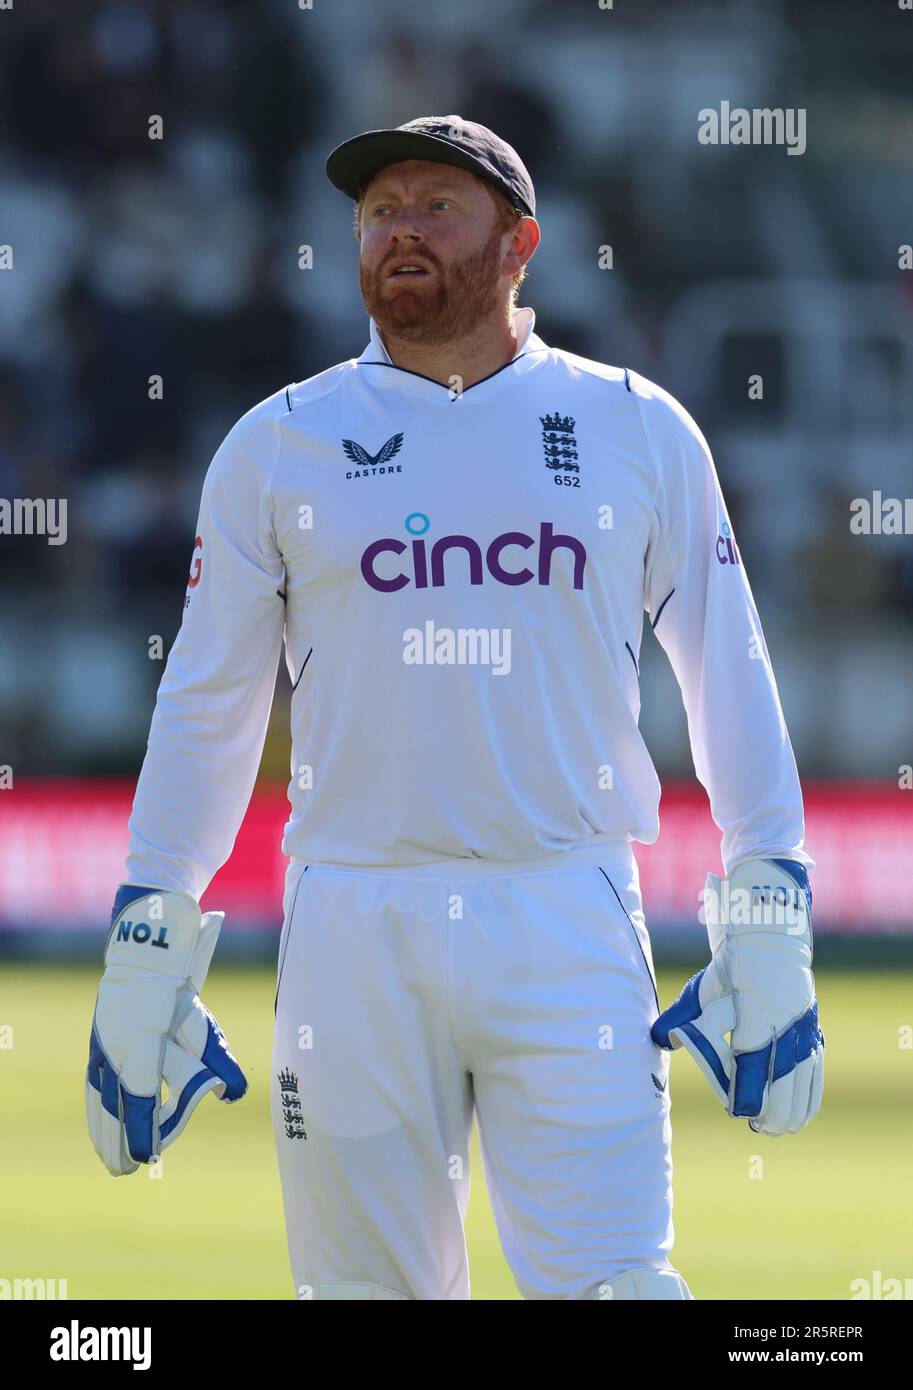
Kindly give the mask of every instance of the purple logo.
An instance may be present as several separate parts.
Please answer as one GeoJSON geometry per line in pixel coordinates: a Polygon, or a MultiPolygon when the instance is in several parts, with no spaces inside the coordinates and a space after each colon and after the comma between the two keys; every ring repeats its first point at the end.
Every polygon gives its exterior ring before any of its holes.
{"type": "Polygon", "coordinates": [[[731,530],[728,523],[724,522],[721,529],[721,533],[716,539],[716,552],[719,563],[723,565],[729,564],[740,565],[740,556],[731,535],[731,530]]]}
{"type": "Polygon", "coordinates": [[[423,537],[430,526],[430,519],[424,513],[412,513],[405,520],[405,527],[413,538],[410,545],[395,538],[383,538],[370,543],[361,556],[361,571],[366,583],[379,592],[391,593],[413,584],[417,589],[446,585],[445,558],[451,552],[458,552],[447,560],[451,575],[468,576],[471,585],[483,585],[486,570],[499,584],[522,585],[537,580],[540,585],[549,585],[551,576],[552,558],[556,551],[568,551],[573,557],[573,587],[581,590],[587,556],[583,543],[575,537],[555,533],[552,522],[540,522],[538,538],[519,531],[507,531],[492,539],[485,549],[473,538],[462,534],[446,535],[434,541],[429,550],[423,537]],[[376,562],[386,553],[403,556],[408,549],[411,558],[403,562],[406,568],[388,578],[377,573],[376,562]]]}

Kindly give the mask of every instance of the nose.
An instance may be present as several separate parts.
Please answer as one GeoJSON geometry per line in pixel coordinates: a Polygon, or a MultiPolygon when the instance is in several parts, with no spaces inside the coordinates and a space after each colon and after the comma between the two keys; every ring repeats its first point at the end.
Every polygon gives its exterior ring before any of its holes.
{"type": "Polygon", "coordinates": [[[409,254],[424,247],[424,240],[421,230],[414,225],[406,211],[391,217],[391,223],[387,230],[387,249],[382,263],[385,263],[403,254],[409,254]]]}
{"type": "Polygon", "coordinates": [[[406,209],[390,217],[389,236],[391,241],[402,239],[407,239],[413,241],[422,240],[422,235],[412,216],[406,209]]]}

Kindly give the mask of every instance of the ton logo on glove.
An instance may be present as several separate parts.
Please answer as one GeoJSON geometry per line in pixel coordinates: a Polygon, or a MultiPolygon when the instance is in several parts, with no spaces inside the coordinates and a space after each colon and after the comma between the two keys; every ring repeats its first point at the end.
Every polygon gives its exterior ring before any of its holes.
{"type": "MultiPolygon", "coordinates": [[[[141,921],[135,922],[129,919],[121,919],[117,926],[116,937],[117,941],[127,941],[132,940],[140,944],[148,942],[154,947],[168,950],[167,929],[163,924],[159,929],[157,936],[153,937],[152,927],[147,922],[141,921]]],[[[149,915],[153,917],[153,911],[156,901],[161,905],[162,901],[161,895],[157,894],[149,900],[152,905],[149,915]]],[[[159,916],[162,908],[158,908],[159,916]]]]}

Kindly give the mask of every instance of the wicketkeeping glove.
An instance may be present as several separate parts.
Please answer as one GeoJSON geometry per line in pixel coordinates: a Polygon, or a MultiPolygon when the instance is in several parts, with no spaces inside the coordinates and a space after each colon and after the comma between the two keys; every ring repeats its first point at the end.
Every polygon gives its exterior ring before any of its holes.
{"type": "Polygon", "coordinates": [[[667,1049],[683,1046],[690,1052],[730,1116],[747,1117],[751,1130],[773,1136],[799,1131],[819,1113],[823,1091],[825,1038],[819,1027],[812,965],[811,895],[806,868],[794,860],[753,859],[736,866],[726,881],[709,874],[704,896],[706,919],[712,962],[689,981],[675,1003],[658,1017],[650,1032],[656,1044],[667,1049]]]}
{"type": "Polygon", "coordinates": [[[96,1151],[112,1176],[124,1175],[153,1160],[182,1133],[196,1105],[209,1090],[228,1103],[242,1098],[248,1085],[217,1022],[199,998],[214,951],[224,913],[202,912],[190,895],[127,884],[117,890],[105,955],[105,970],[99,986],[91,1036],[85,1091],[89,1132],[96,1151]],[[169,1096],[162,1100],[163,1081],[169,1096]]]}

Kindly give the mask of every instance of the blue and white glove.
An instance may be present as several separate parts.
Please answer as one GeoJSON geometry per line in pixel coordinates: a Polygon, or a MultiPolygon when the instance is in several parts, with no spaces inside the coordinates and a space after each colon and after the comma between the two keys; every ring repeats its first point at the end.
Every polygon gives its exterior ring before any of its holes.
{"type": "Polygon", "coordinates": [[[816,993],[812,971],[811,896],[807,871],[799,862],[783,859],[753,859],[736,866],[726,880],[709,874],[704,894],[705,918],[713,960],[688,982],[675,1003],[659,1015],[650,1032],[655,1042],[666,1049],[686,1048],[695,1060],[730,1116],[748,1118],[751,1130],[773,1136],[799,1131],[819,1113],[823,1091],[825,1039],[818,1025],[816,993]]]}
{"type": "Polygon", "coordinates": [[[211,911],[202,916],[198,904],[187,894],[125,884],[117,890],[105,955],[105,969],[98,991],[90,1043],[85,1092],[89,1133],[96,1151],[112,1176],[125,1175],[158,1157],[182,1132],[199,1100],[210,1090],[229,1104],[243,1097],[248,1085],[217,1022],[199,999],[225,914],[211,911]],[[163,1081],[169,1095],[162,1101],[163,1081]]]}

